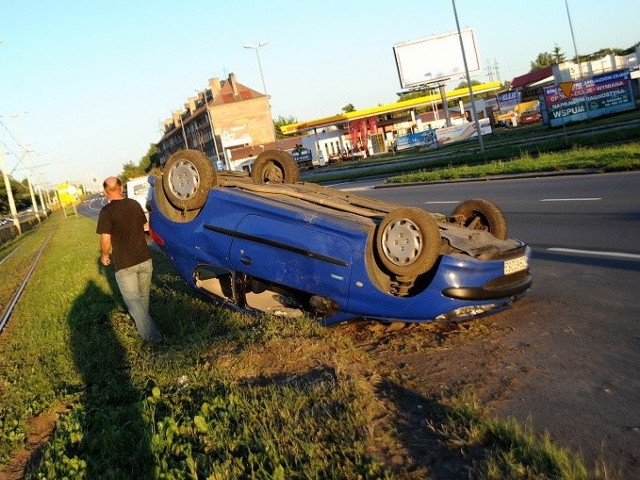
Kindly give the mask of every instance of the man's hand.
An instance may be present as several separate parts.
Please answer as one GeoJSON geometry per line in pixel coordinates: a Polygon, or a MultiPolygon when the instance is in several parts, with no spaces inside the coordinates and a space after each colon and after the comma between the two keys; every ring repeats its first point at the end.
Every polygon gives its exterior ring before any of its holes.
{"type": "Polygon", "coordinates": [[[109,253],[111,249],[111,235],[103,233],[104,234],[100,234],[100,239],[101,261],[102,265],[107,266],[111,263],[110,257],[109,253]]]}

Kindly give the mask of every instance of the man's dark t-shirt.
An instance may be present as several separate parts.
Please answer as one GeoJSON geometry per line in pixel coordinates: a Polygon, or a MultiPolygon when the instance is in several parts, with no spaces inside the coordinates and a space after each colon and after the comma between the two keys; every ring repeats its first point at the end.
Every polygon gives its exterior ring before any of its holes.
{"type": "Polygon", "coordinates": [[[100,234],[111,234],[112,254],[113,265],[116,271],[139,264],[151,258],[150,252],[146,242],[146,236],[144,232],[144,224],[148,221],[139,203],[135,200],[128,198],[113,200],[102,208],[99,215],[96,232],[100,234]]]}

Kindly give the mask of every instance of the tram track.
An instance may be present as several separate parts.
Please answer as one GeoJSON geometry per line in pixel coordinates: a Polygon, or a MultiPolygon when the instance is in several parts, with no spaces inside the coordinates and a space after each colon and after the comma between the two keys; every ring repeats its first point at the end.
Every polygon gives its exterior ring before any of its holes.
{"type": "MultiPolygon", "coordinates": [[[[49,232],[49,233],[37,251],[31,262],[26,269],[26,272],[23,268],[23,276],[16,289],[8,295],[10,298],[0,318],[0,332],[1,334],[10,319],[12,313],[38,264],[39,261],[50,239],[53,232],[49,232]]],[[[20,245],[0,261],[0,265],[1,265],[15,254],[20,247],[20,245]]]]}

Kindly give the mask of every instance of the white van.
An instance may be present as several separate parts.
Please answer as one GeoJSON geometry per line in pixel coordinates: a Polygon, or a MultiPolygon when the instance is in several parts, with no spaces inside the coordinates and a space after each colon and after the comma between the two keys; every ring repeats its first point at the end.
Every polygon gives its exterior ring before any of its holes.
{"type": "Polygon", "coordinates": [[[149,215],[146,207],[147,197],[150,188],[150,184],[148,182],[148,176],[144,176],[140,177],[136,177],[126,182],[126,195],[128,198],[132,198],[139,202],[148,220],[149,215]]]}

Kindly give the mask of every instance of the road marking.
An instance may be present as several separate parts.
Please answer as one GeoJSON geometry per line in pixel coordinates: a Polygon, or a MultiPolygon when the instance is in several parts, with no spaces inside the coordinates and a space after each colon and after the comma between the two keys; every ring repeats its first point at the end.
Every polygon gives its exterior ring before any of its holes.
{"type": "Polygon", "coordinates": [[[371,190],[371,187],[360,187],[344,188],[336,187],[343,191],[364,191],[371,190]]]}
{"type": "Polygon", "coordinates": [[[555,202],[574,201],[598,201],[603,199],[599,197],[588,197],[586,198],[555,198],[541,199],[540,202],[555,202]]]}
{"type": "Polygon", "coordinates": [[[595,251],[583,250],[564,248],[549,248],[546,250],[555,252],[566,253],[581,254],[595,256],[602,256],[640,260],[640,254],[634,254],[619,252],[609,252],[595,251]]]}

